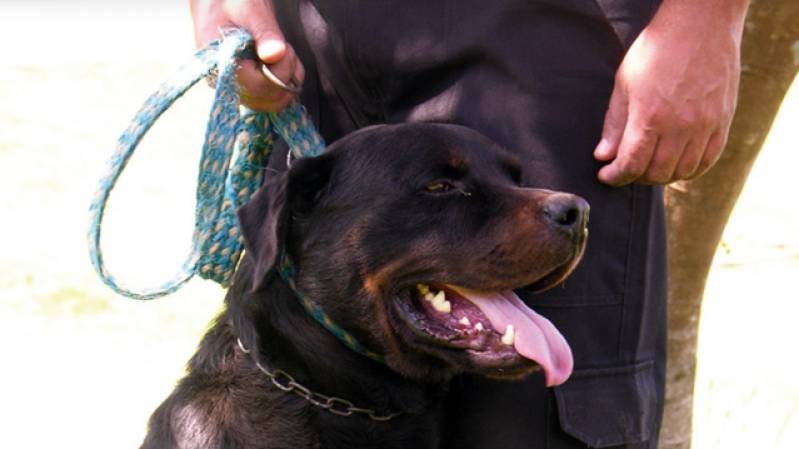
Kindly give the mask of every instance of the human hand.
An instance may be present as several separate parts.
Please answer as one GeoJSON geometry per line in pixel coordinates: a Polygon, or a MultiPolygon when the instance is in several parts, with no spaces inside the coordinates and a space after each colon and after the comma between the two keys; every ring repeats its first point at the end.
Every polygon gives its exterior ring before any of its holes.
{"type": "Polygon", "coordinates": [[[619,67],[605,120],[602,137],[594,152],[595,159],[607,163],[598,172],[598,179],[603,183],[618,186],[634,182],[645,184],[664,184],[681,179],[691,179],[704,173],[717,161],[726,142],[735,107],[740,73],[740,42],[747,1],[726,2],[723,7],[713,0],[699,0],[683,2],[666,0],[650,23],[635,40],[619,67]]]}
{"type": "Polygon", "coordinates": [[[303,83],[305,74],[304,69],[292,47],[286,42],[275,17],[273,6],[271,0],[191,0],[190,4],[197,45],[203,46],[221,37],[220,29],[235,27],[244,28],[253,35],[256,45],[256,53],[261,61],[245,60],[240,61],[237,71],[237,77],[240,87],[241,102],[252,109],[269,112],[276,112],[282,109],[292,101],[296,94],[268,79],[263,70],[269,70],[286,85],[299,87],[303,83]]]}

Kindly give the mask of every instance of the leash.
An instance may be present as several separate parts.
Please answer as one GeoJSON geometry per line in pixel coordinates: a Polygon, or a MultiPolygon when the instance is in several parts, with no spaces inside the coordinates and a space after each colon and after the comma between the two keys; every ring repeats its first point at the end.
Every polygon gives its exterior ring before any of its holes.
{"type": "Polygon", "coordinates": [[[196,274],[227,287],[241,255],[243,244],[236,216],[237,208],[248,201],[263,181],[263,167],[272,148],[275,135],[285,140],[295,157],[314,156],[324,151],[324,144],[301,106],[296,102],[280,113],[260,113],[244,108],[239,113],[239,96],[235,78],[236,59],[251,43],[251,37],[243,30],[230,30],[224,38],[195,53],[193,60],[182,67],[153,94],[148,98],[119,139],[116,149],[109,161],[90,209],[90,258],[100,278],[115,292],[134,299],[149,300],[175,292],[196,274]],[[180,269],[170,280],[154,288],[134,289],[114,277],[104,265],[100,242],[103,216],[110,193],[141,139],[156,121],[176,100],[201,79],[213,75],[217,76],[216,88],[203,144],[196,196],[195,224],[191,250],[180,269]]]}
{"type": "MultiPolygon", "coordinates": [[[[120,137],[114,152],[109,160],[90,208],[89,249],[91,262],[103,282],[118,294],[138,300],[149,300],[175,292],[196,275],[228,287],[243,250],[243,242],[236,214],[237,208],[246,203],[262,183],[266,163],[276,138],[284,140],[290,149],[289,156],[300,157],[316,156],[324,151],[325,145],[303,107],[296,101],[279,113],[261,113],[239,106],[239,95],[235,77],[237,59],[254,55],[252,38],[245,30],[233,29],[223,32],[223,38],[196,52],[193,59],[182,67],[149,97],[120,137]],[[195,223],[190,253],[176,274],[162,285],[150,288],[134,289],[113,276],[105,266],[100,244],[103,216],[111,191],[141,139],[162,114],[191,87],[203,78],[216,79],[215,92],[202,149],[196,197],[195,223]]],[[[351,349],[375,360],[384,361],[381,356],[365,348],[350,334],[338,326],[318,307],[298,292],[293,279],[295,270],[285,257],[278,272],[290,286],[307,312],[351,349]]]]}

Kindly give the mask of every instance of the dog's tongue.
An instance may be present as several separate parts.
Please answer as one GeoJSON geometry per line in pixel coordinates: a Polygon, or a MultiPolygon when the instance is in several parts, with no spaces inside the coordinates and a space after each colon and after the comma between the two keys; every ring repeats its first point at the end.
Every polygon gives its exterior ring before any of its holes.
{"type": "Polygon", "coordinates": [[[490,321],[496,331],[503,333],[509,324],[513,325],[515,333],[514,347],[519,354],[538,363],[544,369],[547,386],[556,386],[565,382],[571,374],[573,367],[573,360],[570,347],[562,335],[549,320],[538,314],[524,304],[520,298],[512,291],[496,292],[485,292],[466,289],[454,286],[447,286],[458,294],[476,305],[490,321]]]}

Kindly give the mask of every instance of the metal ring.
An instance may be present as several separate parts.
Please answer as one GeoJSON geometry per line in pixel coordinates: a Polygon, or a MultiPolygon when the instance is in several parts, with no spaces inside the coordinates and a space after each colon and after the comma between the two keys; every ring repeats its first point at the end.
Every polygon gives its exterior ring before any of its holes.
{"type": "Polygon", "coordinates": [[[250,352],[244,345],[240,338],[238,338],[237,341],[239,347],[241,351],[245,353],[245,354],[249,354],[250,352]]]}
{"type": "Polygon", "coordinates": [[[294,379],[288,374],[283,371],[278,369],[273,372],[271,379],[272,383],[278,388],[286,392],[294,390],[294,379]]]}
{"type": "Polygon", "coordinates": [[[329,397],[326,402],[325,407],[328,410],[332,413],[341,416],[348,416],[352,415],[353,411],[352,412],[353,404],[349,401],[335,397],[329,397]]]}
{"type": "Polygon", "coordinates": [[[262,63],[261,68],[262,73],[273,83],[279,87],[291,93],[296,94],[300,94],[301,90],[301,86],[297,85],[297,81],[292,77],[289,81],[288,85],[279,78],[270,70],[268,66],[262,63]]]}
{"type": "Polygon", "coordinates": [[[400,415],[399,413],[390,413],[386,415],[377,415],[377,413],[373,411],[369,411],[368,413],[368,417],[372,420],[380,422],[385,422],[390,420],[400,415]]]}

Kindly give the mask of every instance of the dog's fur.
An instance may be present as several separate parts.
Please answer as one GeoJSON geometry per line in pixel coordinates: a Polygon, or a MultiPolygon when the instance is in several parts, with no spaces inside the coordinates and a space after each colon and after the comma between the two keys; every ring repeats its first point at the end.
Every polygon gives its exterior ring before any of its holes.
{"type": "Polygon", "coordinates": [[[535,364],[515,356],[489,357],[482,353],[433,344],[410,331],[392,302],[419,282],[437,281],[482,290],[505,290],[543,281],[549,287],[568,273],[579,258],[584,243],[559,227],[543,209],[556,192],[521,188],[519,168],[513,157],[478,133],[455,125],[410,124],[367,128],[342,139],[320,157],[295,161],[289,172],[269,175],[264,187],[239,213],[247,251],[226,299],[226,308],[203,340],[188,366],[188,374],[152,416],[143,449],[170,448],[434,448],[440,439],[441,400],[451,376],[468,371],[496,377],[516,378],[535,370],[535,364]],[[401,411],[402,415],[388,422],[376,422],[363,415],[341,417],[315,406],[296,395],[278,390],[237,345],[239,338],[267,368],[283,370],[314,391],[341,398],[382,413],[401,411]],[[282,250],[288,252],[297,264],[297,288],[367,347],[385,356],[386,364],[377,363],[347,348],[307,314],[274,268],[282,250]]]}

